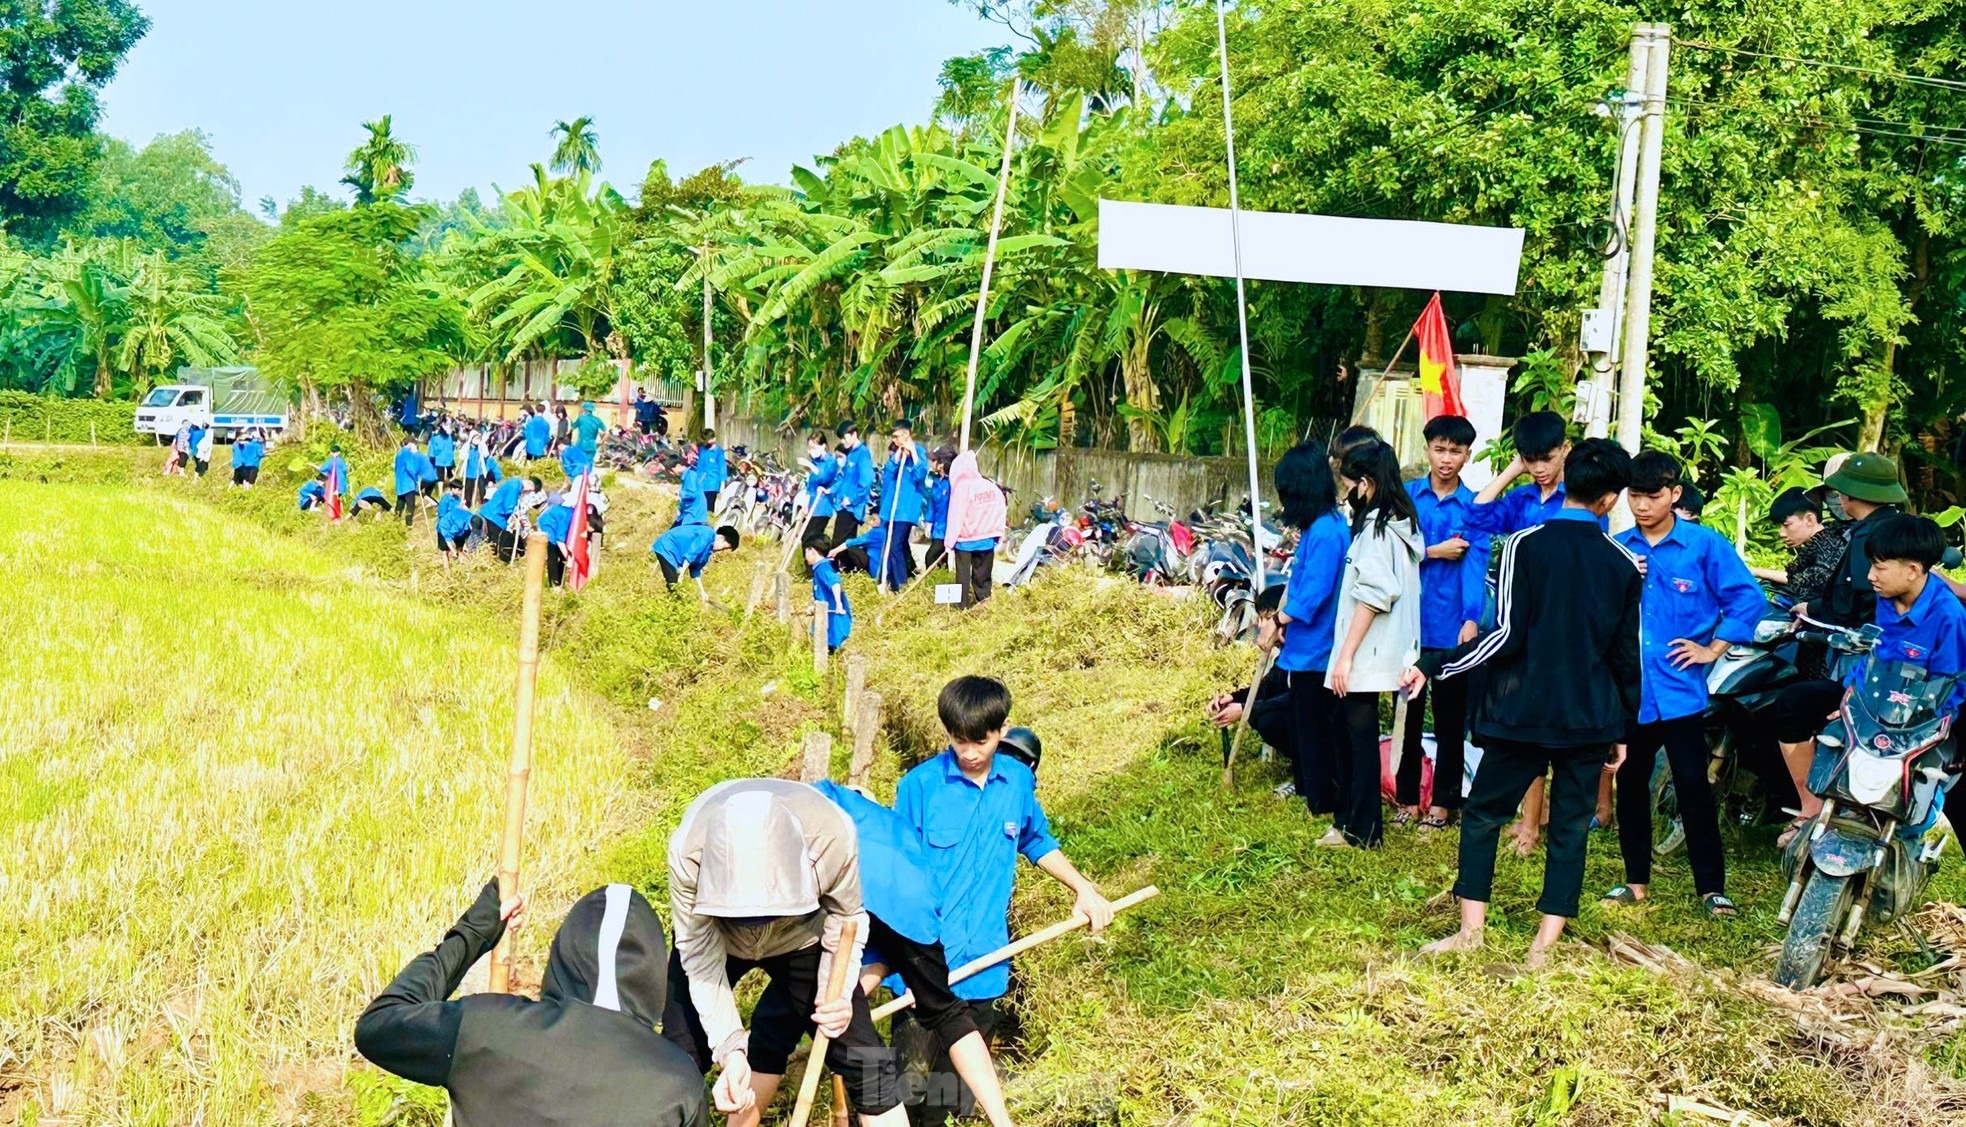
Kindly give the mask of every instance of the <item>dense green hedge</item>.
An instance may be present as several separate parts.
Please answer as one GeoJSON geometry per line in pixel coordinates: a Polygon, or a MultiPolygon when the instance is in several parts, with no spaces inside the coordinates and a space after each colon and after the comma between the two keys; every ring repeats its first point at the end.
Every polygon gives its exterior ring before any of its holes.
{"type": "Polygon", "coordinates": [[[131,402],[46,397],[18,391],[0,391],[0,437],[10,437],[15,441],[45,441],[75,444],[131,445],[153,441],[149,436],[138,436],[134,430],[135,403],[131,402]]]}

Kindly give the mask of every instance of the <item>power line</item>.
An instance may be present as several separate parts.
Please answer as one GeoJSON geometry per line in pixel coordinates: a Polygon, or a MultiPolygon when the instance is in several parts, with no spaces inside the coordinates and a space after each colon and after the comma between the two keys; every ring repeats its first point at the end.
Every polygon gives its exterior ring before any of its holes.
{"type": "Polygon", "coordinates": [[[1890,80],[1957,91],[1966,91],[1966,81],[1862,67],[1806,57],[1780,55],[1675,38],[1674,43],[1679,46],[1719,53],[1825,68],[1890,80]]]}
{"type": "MultiPolygon", "coordinates": [[[[1784,111],[1782,116],[1800,123],[1838,129],[1846,129],[1859,134],[1913,140],[1954,147],[1966,147],[1966,127],[1942,126],[1919,122],[1906,122],[1881,119],[1851,119],[1844,121],[1795,114],[1784,111]],[[1898,128],[1880,129],[1876,125],[1894,126],[1898,128]],[[1912,130],[1933,130],[1929,134],[1912,130]]],[[[1737,112],[1750,108],[1737,103],[1712,102],[1680,97],[1669,97],[1669,103],[1688,107],[1727,110],[1737,112]]]]}

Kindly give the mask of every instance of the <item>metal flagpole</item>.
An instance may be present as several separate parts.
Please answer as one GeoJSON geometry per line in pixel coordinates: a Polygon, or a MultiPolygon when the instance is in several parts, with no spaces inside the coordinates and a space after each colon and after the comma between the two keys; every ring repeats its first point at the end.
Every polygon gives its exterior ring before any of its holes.
{"type": "Polygon", "coordinates": [[[986,318],[987,302],[1010,172],[1018,113],[1018,99],[1021,92],[1021,77],[1013,77],[1010,95],[1009,113],[997,194],[982,273],[978,305],[974,321],[967,370],[960,448],[963,452],[969,451],[974,397],[982,336],[986,318]]]}
{"type": "Polygon", "coordinates": [[[1252,554],[1254,558],[1254,591],[1260,593],[1267,585],[1260,498],[1260,489],[1245,288],[1239,229],[1239,194],[1231,104],[1232,97],[1226,34],[1226,0],[1217,0],[1218,31],[1230,203],[1230,212],[1239,330],[1242,386],[1245,412],[1245,433],[1248,461],[1249,495],[1252,523],[1252,554]]]}

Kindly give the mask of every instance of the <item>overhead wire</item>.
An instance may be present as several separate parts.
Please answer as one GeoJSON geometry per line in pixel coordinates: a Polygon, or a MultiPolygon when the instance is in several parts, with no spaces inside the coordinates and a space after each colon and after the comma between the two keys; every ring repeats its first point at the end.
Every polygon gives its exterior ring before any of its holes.
{"type": "Polygon", "coordinates": [[[1801,56],[1791,56],[1723,46],[1694,40],[1674,38],[1674,45],[1693,49],[1837,70],[1895,81],[1957,91],[1966,91],[1966,80],[1951,79],[1864,67],[1801,56]]]}

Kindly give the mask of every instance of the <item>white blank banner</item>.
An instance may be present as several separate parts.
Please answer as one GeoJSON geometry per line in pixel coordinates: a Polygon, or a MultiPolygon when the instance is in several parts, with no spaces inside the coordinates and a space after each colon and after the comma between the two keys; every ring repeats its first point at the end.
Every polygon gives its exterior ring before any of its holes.
{"type": "MultiPolygon", "coordinates": [[[[1524,231],[1518,229],[1439,223],[1244,211],[1240,213],[1244,276],[1250,279],[1511,295],[1516,292],[1524,231]]],[[[1227,209],[1100,200],[1099,266],[1104,269],[1132,269],[1217,277],[1234,277],[1231,215],[1227,209]]]]}

